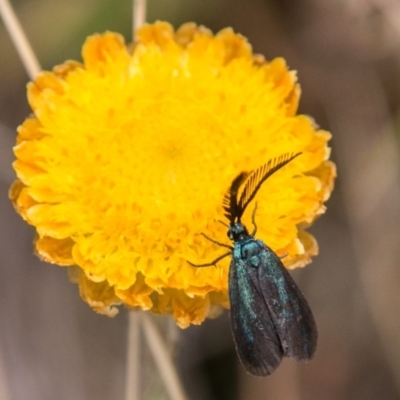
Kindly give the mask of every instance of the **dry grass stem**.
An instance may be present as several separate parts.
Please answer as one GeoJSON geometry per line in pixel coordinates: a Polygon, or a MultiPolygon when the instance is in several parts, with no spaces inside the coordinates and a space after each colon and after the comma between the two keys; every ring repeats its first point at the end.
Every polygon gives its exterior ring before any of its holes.
{"type": "Polygon", "coordinates": [[[142,318],[142,325],[146,341],[157,366],[161,377],[171,400],[187,400],[181,383],[167,348],[151,317],[148,313],[143,313],[142,318]]]}
{"type": "Polygon", "coordinates": [[[8,0],[0,0],[0,14],[9,33],[24,66],[31,80],[32,80],[41,72],[41,67],[22,28],[8,0]]]}

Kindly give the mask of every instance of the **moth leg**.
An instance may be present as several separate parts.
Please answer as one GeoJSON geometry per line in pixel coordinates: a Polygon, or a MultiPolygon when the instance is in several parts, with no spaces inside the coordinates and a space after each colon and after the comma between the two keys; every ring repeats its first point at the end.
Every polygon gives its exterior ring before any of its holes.
{"type": "Polygon", "coordinates": [[[201,264],[195,264],[187,260],[188,264],[189,264],[194,267],[203,267],[216,266],[216,263],[223,259],[231,254],[231,252],[228,252],[220,256],[213,261],[209,263],[201,264]]]}
{"type": "Polygon", "coordinates": [[[213,243],[218,245],[222,247],[229,248],[231,250],[233,250],[233,247],[225,244],[223,243],[221,243],[211,238],[205,234],[203,233],[201,233],[205,238],[213,243]]]}
{"type": "Polygon", "coordinates": [[[222,221],[223,220],[219,220],[217,221],[226,227],[229,228],[229,225],[222,221]]]}
{"type": "Polygon", "coordinates": [[[281,259],[283,259],[288,256],[288,253],[286,253],[280,256],[278,257],[281,259]]]}
{"type": "Polygon", "coordinates": [[[257,226],[255,222],[255,216],[257,208],[257,203],[255,203],[255,205],[252,215],[252,224],[253,222],[254,229],[251,235],[254,237],[256,234],[257,230],[257,226]]]}

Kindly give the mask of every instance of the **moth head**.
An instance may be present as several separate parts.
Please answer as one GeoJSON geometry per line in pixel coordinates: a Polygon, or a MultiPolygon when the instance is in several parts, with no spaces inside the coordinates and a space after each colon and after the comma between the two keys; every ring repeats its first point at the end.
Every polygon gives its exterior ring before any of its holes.
{"type": "Polygon", "coordinates": [[[230,225],[228,231],[227,236],[228,234],[229,239],[235,242],[243,240],[250,236],[245,226],[240,222],[235,222],[234,224],[230,225]]]}

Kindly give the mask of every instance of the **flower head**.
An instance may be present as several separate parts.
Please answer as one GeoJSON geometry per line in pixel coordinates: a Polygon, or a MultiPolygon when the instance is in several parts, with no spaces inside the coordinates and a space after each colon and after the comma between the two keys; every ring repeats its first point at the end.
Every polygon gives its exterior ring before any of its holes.
{"type": "MultiPolygon", "coordinates": [[[[19,127],[14,166],[18,179],[10,190],[10,196],[22,217],[37,229],[36,252],[43,260],[69,267],[71,278],[79,284],[81,296],[98,312],[114,316],[120,304],[161,313],[172,313],[180,327],[201,323],[207,315],[214,315],[221,306],[228,307],[227,286],[228,259],[221,261],[216,268],[194,268],[186,262],[205,263],[221,255],[221,248],[205,239],[201,233],[226,242],[226,228],[217,221],[223,217],[222,199],[233,178],[240,172],[255,169],[270,159],[288,152],[302,152],[301,156],[268,180],[257,195],[258,236],[279,254],[286,254],[284,261],[288,268],[305,265],[317,251],[316,240],[304,230],[324,209],[323,203],[330,196],[335,169],[329,159],[329,133],[318,129],[310,118],[296,114],[300,92],[295,73],[289,71],[283,58],[267,62],[260,56],[254,55],[246,39],[229,29],[224,29],[214,36],[208,29],[187,23],[175,32],[168,23],[159,22],[139,28],[135,43],[126,47],[121,36],[110,32],[89,37],[83,48],[83,64],[69,61],[50,72],[43,72],[28,88],[28,98],[34,114],[19,127]]],[[[242,222],[250,225],[251,210],[247,210],[242,222]]]]}

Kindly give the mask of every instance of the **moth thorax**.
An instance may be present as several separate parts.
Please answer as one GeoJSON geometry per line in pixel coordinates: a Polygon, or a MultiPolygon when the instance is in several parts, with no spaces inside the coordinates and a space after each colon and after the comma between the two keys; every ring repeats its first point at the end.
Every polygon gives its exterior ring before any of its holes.
{"type": "Polygon", "coordinates": [[[229,239],[230,239],[235,242],[243,240],[249,237],[249,234],[245,226],[240,222],[237,222],[229,226],[228,235],[229,239]]]}

